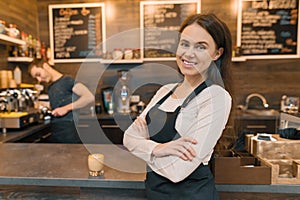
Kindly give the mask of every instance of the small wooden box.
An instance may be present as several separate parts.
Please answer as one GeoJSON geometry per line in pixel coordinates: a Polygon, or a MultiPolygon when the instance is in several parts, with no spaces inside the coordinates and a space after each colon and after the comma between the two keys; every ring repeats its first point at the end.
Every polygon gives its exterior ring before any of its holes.
{"type": "Polygon", "coordinates": [[[247,135],[246,137],[245,148],[252,154],[260,160],[262,165],[269,166],[271,169],[271,184],[300,184],[300,156],[299,152],[300,144],[300,140],[291,140],[282,138],[277,134],[273,134],[272,137],[278,141],[269,141],[259,140],[255,139],[254,135],[247,135]]]}
{"type": "Polygon", "coordinates": [[[258,156],[265,159],[300,159],[299,148],[300,150],[300,140],[293,140],[282,138],[277,134],[272,134],[272,137],[276,139],[278,141],[271,141],[259,140],[254,137],[254,135],[247,135],[245,139],[245,147],[247,151],[255,156],[258,156]]]}
{"type": "Polygon", "coordinates": [[[265,165],[270,166],[272,170],[271,183],[274,184],[300,184],[300,160],[294,160],[290,159],[284,160],[286,159],[274,160],[270,160],[261,158],[261,162],[265,165]]]}
{"type": "Polygon", "coordinates": [[[247,153],[236,152],[226,151],[216,153],[213,166],[212,167],[213,173],[215,177],[215,182],[218,184],[271,184],[271,166],[269,165],[261,164],[260,160],[254,157],[247,153]]]}

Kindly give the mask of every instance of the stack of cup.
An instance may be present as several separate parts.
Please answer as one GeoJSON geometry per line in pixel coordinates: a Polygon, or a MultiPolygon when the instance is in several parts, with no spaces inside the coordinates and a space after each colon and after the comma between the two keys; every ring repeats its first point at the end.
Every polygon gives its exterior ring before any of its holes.
{"type": "Polygon", "coordinates": [[[11,83],[11,80],[13,80],[13,75],[11,70],[0,70],[0,77],[1,83],[0,81],[1,85],[0,84],[1,88],[9,88],[11,83]]]}

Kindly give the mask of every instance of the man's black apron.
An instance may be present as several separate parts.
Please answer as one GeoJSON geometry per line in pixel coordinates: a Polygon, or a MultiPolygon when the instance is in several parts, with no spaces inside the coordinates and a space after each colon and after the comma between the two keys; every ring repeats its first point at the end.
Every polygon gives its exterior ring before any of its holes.
{"type": "MultiPolygon", "coordinates": [[[[162,199],[167,200],[171,199],[204,200],[219,200],[218,194],[215,188],[214,180],[210,170],[208,166],[201,164],[195,171],[182,181],[175,183],[164,177],[159,175],[153,171],[148,167],[147,172],[145,184],[147,196],[148,199],[155,200],[162,199]]],[[[167,112],[161,111],[158,107],[172,94],[176,87],[166,95],[154,106],[150,110],[146,116],[150,137],[150,139],[159,143],[165,143],[176,139],[180,137],[175,128],[176,119],[180,111],[180,109],[186,107],[189,102],[204,89],[208,86],[203,82],[186,98],[182,105],[177,107],[174,112],[167,112]]]]}

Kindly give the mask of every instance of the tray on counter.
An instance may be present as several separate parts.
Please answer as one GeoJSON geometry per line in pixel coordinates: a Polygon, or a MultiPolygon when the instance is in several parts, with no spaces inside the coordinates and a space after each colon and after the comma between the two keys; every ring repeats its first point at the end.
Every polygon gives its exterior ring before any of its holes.
{"type": "Polygon", "coordinates": [[[260,161],[260,159],[253,156],[247,152],[238,152],[227,150],[223,151],[215,152],[214,161],[212,166],[212,170],[215,178],[215,183],[220,184],[271,184],[271,166],[260,161]]]}
{"type": "Polygon", "coordinates": [[[293,140],[282,138],[277,134],[272,134],[272,137],[276,139],[276,141],[272,141],[258,140],[254,135],[248,134],[250,135],[246,135],[245,141],[245,149],[261,161],[261,164],[271,167],[271,184],[300,184],[300,156],[299,152],[300,144],[300,140],[293,140]]]}
{"type": "Polygon", "coordinates": [[[300,146],[300,140],[293,140],[282,138],[277,134],[270,134],[272,137],[276,139],[276,141],[271,141],[259,140],[252,134],[247,134],[245,140],[245,148],[248,152],[257,157],[258,156],[265,159],[277,159],[275,160],[284,159],[296,159],[300,160],[300,156],[299,152],[300,146]]]}
{"type": "Polygon", "coordinates": [[[271,179],[271,183],[274,184],[300,184],[300,160],[286,159],[275,159],[277,160],[267,159],[261,158],[261,162],[265,165],[271,167],[271,175],[272,173],[271,179]]]}

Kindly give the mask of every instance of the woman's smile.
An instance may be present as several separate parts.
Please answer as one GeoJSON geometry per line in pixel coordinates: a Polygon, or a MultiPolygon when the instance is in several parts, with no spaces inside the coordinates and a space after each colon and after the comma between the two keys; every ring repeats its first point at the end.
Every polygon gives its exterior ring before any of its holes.
{"type": "Polygon", "coordinates": [[[195,62],[190,61],[185,59],[182,59],[182,64],[183,62],[184,67],[188,68],[192,68],[196,67],[197,63],[195,62]]]}

